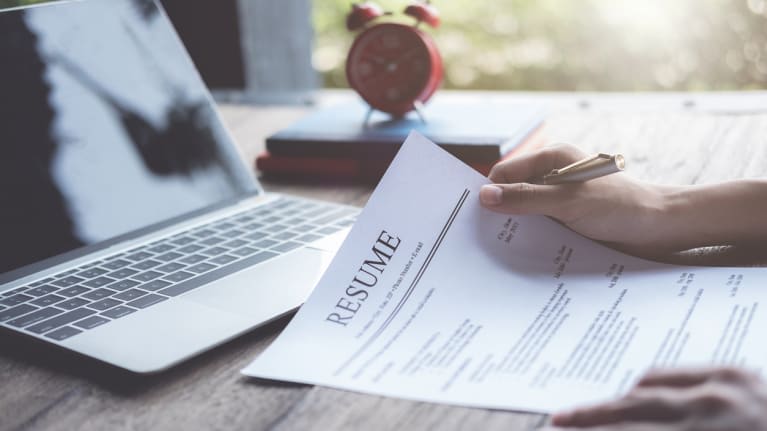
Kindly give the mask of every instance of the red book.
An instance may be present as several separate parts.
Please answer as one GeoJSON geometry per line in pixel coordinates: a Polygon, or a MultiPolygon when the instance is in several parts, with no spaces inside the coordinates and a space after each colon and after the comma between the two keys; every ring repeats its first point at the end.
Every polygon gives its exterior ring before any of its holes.
{"type": "MultiPolygon", "coordinates": [[[[364,158],[306,156],[278,155],[272,154],[268,151],[264,151],[256,158],[256,168],[266,177],[305,179],[348,180],[364,182],[376,182],[382,177],[394,157],[364,158]]],[[[502,159],[506,159],[541,147],[546,143],[541,126],[505,154],[502,159]]],[[[482,174],[487,175],[496,162],[466,161],[466,163],[482,174]]]]}

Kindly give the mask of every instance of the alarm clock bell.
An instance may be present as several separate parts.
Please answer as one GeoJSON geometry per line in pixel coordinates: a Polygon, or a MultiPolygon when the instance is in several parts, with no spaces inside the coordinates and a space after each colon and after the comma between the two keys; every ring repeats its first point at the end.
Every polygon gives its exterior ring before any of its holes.
{"type": "Polygon", "coordinates": [[[382,21],[380,17],[393,15],[370,2],[353,4],[346,21],[347,29],[358,33],[350,49],[346,64],[346,74],[349,84],[370,107],[365,124],[374,110],[385,112],[396,118],[404,117],[409,111],[416,111],[420,118],[425,121],[423,107],[439,87],[443,78],[442,60],[435,43],[431,37],[419,28],[422,22],[432,27],[439,27],[440,19],[437,10],[427,2],[413,2],[405,8],[404,14],[416,19],[414,26],[391,21],[382,21]]]}

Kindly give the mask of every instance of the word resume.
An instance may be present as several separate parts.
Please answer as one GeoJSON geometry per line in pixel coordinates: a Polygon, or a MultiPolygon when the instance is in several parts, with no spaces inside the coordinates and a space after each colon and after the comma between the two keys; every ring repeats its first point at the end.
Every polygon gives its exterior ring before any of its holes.
{"type": "Polygon", "coordinates": [[[488,180],[419,134],[410,134],[313,293],[274,343],[242,372],[249,376],[320,385],[389,396],[467,406],[547,412],[603,400],[624,393],[649,368],[712,364],[737,365],[760,371],[767,360],[767,344],[760,341],[757,331],[767,325],[762,307],[767,301],[767,268],[684,267],[651,262],[619,253],[581,236],[543,216],[512,216],[486,210],[479,204],[478,191],[488,180]]]}

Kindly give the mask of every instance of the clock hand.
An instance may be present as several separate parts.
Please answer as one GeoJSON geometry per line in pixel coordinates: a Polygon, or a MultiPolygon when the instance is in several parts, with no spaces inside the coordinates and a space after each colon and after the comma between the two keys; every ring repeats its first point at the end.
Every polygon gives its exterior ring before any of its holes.
{"type": "Polygon", "coordinates": [[[399,56],[389,63],[391,65],[397,66],[398,64],[414,54],[420,49],[417,48],[413,48],[399,56]]]}

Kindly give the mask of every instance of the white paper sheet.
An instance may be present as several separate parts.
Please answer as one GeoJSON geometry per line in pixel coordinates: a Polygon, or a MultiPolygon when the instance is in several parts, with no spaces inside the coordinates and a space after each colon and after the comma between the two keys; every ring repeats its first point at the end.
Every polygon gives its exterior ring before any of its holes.
{"type": "Polygon", "coordinates": [[[389,396],[460,405],[547,412],[608,398],[627,390],[648,367],[711,363],[743,365],[760,371],[767,359],[767,346],[757,334],[766,322],[760,304],[767,296],[767,270],[758,268],[711,268],[664,265],[623,255],[578,235],[547,218],[538,216],[507,216],[481,208],[477,192],[488,180],[416,133],[407,140],[314,292],[276,341],[242,372],[250,376],[322,385],[389,396]]]}

